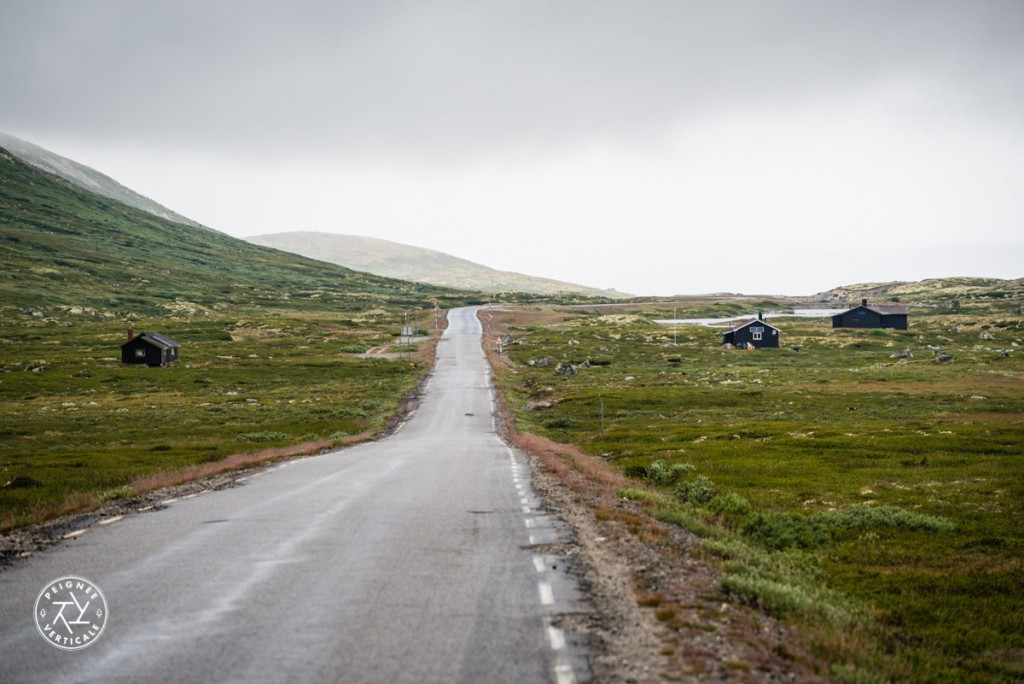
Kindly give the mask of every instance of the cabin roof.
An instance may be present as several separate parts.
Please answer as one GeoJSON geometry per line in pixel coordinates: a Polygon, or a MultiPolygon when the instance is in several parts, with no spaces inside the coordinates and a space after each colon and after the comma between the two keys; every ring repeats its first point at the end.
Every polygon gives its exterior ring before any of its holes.
{"type": "Polygon", "coordinates": [[[180,347],[179,343],[159,332],[143,332],[128,342],[130,342],[141,339],[162,349],[176,348],[180,347]]]}
{"type": "Polygon", "coordinates": [[[864,304],[857,305],[838,315],[841,316],[859,309],[865,309],[883,315],[905,315],[909,314],[909,307],[905,305],[886,305],[864,304]]]}
{"type": "Polygon", "coordinates": [[[754,318],[736,322],[731,326],[730,331],[735,331],[755,323],[760,323],[766,327],[778,330],[775,326],[773,326],[762,319],[754,317],[754,318]]]}

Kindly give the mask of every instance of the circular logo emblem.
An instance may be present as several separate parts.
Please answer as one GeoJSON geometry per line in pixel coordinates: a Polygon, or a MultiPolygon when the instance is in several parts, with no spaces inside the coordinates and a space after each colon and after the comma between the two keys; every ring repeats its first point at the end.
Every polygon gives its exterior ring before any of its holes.
{"type": "Polygon", "coordinates": [[[52,581],[43,588],[35,601],[34,618],[38,631],[51,645],[64,650],[80,650],[93,644],[102,634],[107,624],[108,614],[106,599],[96,584],[82,577],[66,576],[52,581]]]}

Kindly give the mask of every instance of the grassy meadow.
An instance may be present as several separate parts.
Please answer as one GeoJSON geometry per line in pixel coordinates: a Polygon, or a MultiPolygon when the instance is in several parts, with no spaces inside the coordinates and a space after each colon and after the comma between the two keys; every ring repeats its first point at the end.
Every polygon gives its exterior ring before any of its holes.
{"type": "Polygon", "coordinates": [[[180,362],[169,367],[121,366],[119,346],[127,339],[126,327],[96,321],[40,320],[27,315],[0,328],[0,343],[5,351],[0,362],[0,529],[30,523],[107,499],[131,495],[146,483],[160,483],[162,474],[220,461],[232,455],[260,452],[272,457],[277,449],[306,442],[311,449],[323,448],[381,430],[429,368],[431,344],[402,360],[360,358],[355,355],[391,342],[401,323],[400,314],[380,312],[340,319],[319,312],[251,318],[136,321],[134,330],[159,330],[181,343],[180,362]]]}
{"type": "MultiPolygon", "coordinates": [[[[781,349],[752,351],[722,350],[720,328],[656,325],[653,320],[673,317],[673,308],[642,304],[630,309],[511,310],[493,313],[492,327],[515,335],[517,343],[507,346],[498,381],[522,431],[533,432],[605,458],[631,477],[620,496],[637,501],[646,513],[699,534],[703,553],[723,568],[722,593],[797,626],[807,648],[827,665],[823,673],[840,682],[963,682],[1020,681],[1024,676],[1024,343],[1024,322],[1018,300],[999,296],[966,301],[954,311],[945,303],[911,304],[910,330],[831,330],[830,319],[773,318],[783,335],[781,349]],[[573,364],[577,374],[558,373],[563,363],[573,364]]],[[[693,302],[679,317],[734,315],[738,303],[693,302]]],[[[771,301],[739,304],[747,311],[784,309],[771,301]]]]}

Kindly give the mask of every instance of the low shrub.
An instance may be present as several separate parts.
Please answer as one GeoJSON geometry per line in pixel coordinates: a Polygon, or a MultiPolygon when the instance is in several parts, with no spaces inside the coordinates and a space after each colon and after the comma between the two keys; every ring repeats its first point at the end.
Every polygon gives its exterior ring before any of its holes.
{"type": "Polygon", "coordinates": [[[874,507],[861,504],[855,504],[836,511],[825,511],[814,516],[814,520],[833,528],[850,529],[861,529],[881,527],[938,532],[952,531],[956,526],[946,518],[908,511],[896,506],[884,506],[874,507]]]}
{"type": "Polygon", "coordinates": [[[734,517],[740,517],[745,516],[751,512],[751,505],[747,499],[740,495],[735,493],[727,494],[714,497],[708,504],[709,509],[716,514],[734,517]]]}
{"type": "Polygon", "coordinates": [[[673,492],[678,500],[693,504],[705,504],[711,501],[716,495],[715,485],[710,479],[705,476],[701,475],[691,481],[678,485],[673,492]]]}
{"type": "Polygon", "coordinates": [[[243,433],[236,435],[236,441],[241,442],[269,442],[289,439],[290,435],[281,432],[265,431],[263,432],[243,433]]]}
{"type": "Polygon", "coordinates": [[[742,534],[766,548],[780,550],[793,548],[806,549],[814,549],[829,545],[832,541],[831,532],[825,525],[800,514],[792,513],[754,513],[747,517],[742,527],[742,534]]]}
{"type": "Polygon", "coordinates": [[[121,487],[103,492],[99,497],[101,501],[107,501],[125,499],[132,497],[135,494],[131,486],[123,486],[121,487]]]}
{"type": "Polygon", "coordinates": [[[677,463],[669,465],[664,462],[659,460],[652,463],[646,468],[645,477],[653,484],[661,486],[666,486],[673,485],[681,481],[683,477],[695,471],[695,466],[688,463],[677,463]]]}
{"type": "Polygon", "coordinates": [[[669,508],[658,508],[653,511],[653,517],[660,521],[675,525],[704,538],[716,538],[720,533],[718,529],[706,523],[701,515],[685,508],[677,506],[669,508]]]}

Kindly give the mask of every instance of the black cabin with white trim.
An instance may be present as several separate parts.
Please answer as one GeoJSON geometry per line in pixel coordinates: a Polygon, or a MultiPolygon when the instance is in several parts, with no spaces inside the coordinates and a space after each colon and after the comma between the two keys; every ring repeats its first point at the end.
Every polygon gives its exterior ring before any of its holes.
{"type": "Polygon", "coordinates": [[[130,340],[121,346],[122,364],[144,364],[150,366],[159,366],[168,365],[178,360],[179,343],[161,333],[153,332],[143,332],[136,336],[130,336],[130,340]]]}
{"type": "Polygon", "coordinates": [[[740,349],[755,348],[778,348],[780,344],[780,330],[764,321],[764,316],[761,312],[757,318],[738,322],[731,327],[729,331],[723,333],[723,344],[730,344],[740,349]]]}

